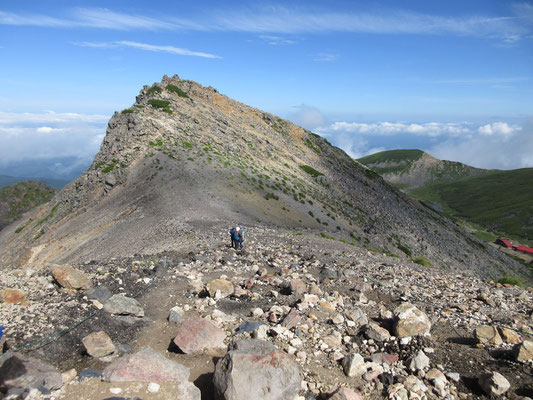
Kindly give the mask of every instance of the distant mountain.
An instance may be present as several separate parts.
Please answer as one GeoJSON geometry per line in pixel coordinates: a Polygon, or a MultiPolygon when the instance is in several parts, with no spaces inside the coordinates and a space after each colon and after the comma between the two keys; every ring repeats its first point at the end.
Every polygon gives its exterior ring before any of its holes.
{"type": "Polygon", "coordinates": [[[420,150],[394,150],[374,154],[358,160],[381,175],[386,180],[418,199],[449,216],[463,218],[482,225],[495,233],[520,237],[529,240],[533,240],[533,168],[506,171],[478,169],[461,163],[439,160],[420,150]]]}
{"type": "Polygon", "coordinates": [[[467,177],[479,176],[488,173],[489,170],[480,169],[457,162],[436,159],[431,155],[420,150],[391,150],[377,153],[357,160],[379,174],[387,181],[400,189],[408,191],[425,185],[430,182],[453,181],[467,177]]]}
{"type": "Polygon", "coordinates": [[[41,182],[29,181],[20,183],[0,189],[0,230],[6,226],[20,218],[22,214],[36,207],[49,201],[58,190],[41,182]]]}
{"type": "Polygon", "coordinates": [[[56,189],[61,189],[65,186],[70,182],[69,180],[48,178],[44,177],[17,177],[4,175],[0,175],[0,189],[13,185],[20,182],[31,181],[36,181],[41,182],[56,189]]]}
{"type": "Polygon", "coordinates": [[[25,159],[0,163],[0,176],[13,176],[25,179],[28,177],[40,177],[39,181],[44,178],[70,182],[78,177],[87,169],[92,160],[71,156],[67,157],[60,157],[32,159],[25,159]]]}
{"type": "Polygon", "coordinates": [[[151,255],[167,251],[188,253],[204,240],[220,240],[218,233],[234,225],[275,227],[279,231],[288,229],[335,238],[356,247],[450,270],[496,279],[504,273],[526,275],[525,267],[485,244],[447,219],[436,214],[391,186],[378,175],[323,138],[276,116],[238,102],[219,93],[216,89],[178,78],[165,76],[160,83],[143,87],[134,104],[111,118],[102,145],[92,164],[82,175],[59,192],[51,202],[25,215],[24,219],[0,231],[0,267],[47,263],[82,263],[141,254],[151,255]]]}

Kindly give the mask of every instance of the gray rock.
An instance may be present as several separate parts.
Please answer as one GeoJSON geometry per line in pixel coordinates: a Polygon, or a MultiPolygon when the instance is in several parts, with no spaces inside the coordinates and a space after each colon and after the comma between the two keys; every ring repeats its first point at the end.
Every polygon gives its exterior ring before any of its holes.
{"type": "Polygon", "coordinates": [[[324,267],[320,272],[320,282],[324,281],[326,279],[332,280],[336,280],[338,278],[338,274],[337,270],[333,269],[329,267],[324,267]]]}
{"type": "Polygon", "coordinates": [[[525,362],[533,359],[533,342],[531,341],[525,341],[519,344],[518,344],[513,347],[513,353],[516,360],[521,362],[525,362]]]}
{"type": "Polygon", "coordinates": [[[510,384],[508,380],[503,376],[497,372],[490,372],[482,375],[478,380],[478,382],[483,391],[489,395],[494,395],[498,396],[503,394],[510,389],[510,384]]]}
{"type": "Polygon", "coordinates": [[[172,308],[171,307],[170,312],[168,317],[168,321],[172,323],[181,323],[183,318],[183,310],[180,306],[176,306],[172,308]]]}
{"type": "Polygon", "coordinates": [[[118,295],[113,295],[105,302],[104,306],[104,310],[112,314],[121,315],[131,315],[137,317],[144,317],[144,311],[139,302],[135,299],[129,297],[118,295]]]}
{"type": "Polygon", "coordinates": [[[252,332],[256,329],[262,325],[265,325],[265,323],[261,322],[250,321],[246,321],[240,325],[239,326],[236,330],[236,333],[251,332],[252,332]]]}
{"type": "Polygon", "coordinates": [[[112,295],[112,293],[108,287],[104,286],[99,286],[92,289],[88,290],[83,293],[88,299],[101,301],[101,303],[105,303],[112,295]]]}
{"type": "Polygon", "coordinates": [[[352,353],[344,357],[343,362],[343,368],[345,375],[349,377],[353,377],[362,376],[367,370],[366,364],[363,357],[357,353],[352,353]]]}
{"type": "Polygon", "coordinates": [[[363,326],[368,324],[368,319],[366,315],[359,307],[355,307],[352,311],[351,309],[347,314],[347,317],[351,320],[356,323],[357,326],[363,326]]]}
{"type": "Polygon", "coordinates": [[[482,326],[478,326],[475,330],[474,335],[478,343],[485,344],[500,345],[504,342],[498,332],[497,328],[493,326],[484,325],[482,326]]]}
{"type": "Polygon", "coordinates": [[[105,368],[103,372],[103,380],[110,382],[131,382],[135,381],[142,382],[187,382],[189,377],[190,372],[188,368],[176,362],[167,359],[161,354],[149,347],[147,347],[133,354],[126,355],[117,360],[105,368]]]}
{"type": "Polygon", "coordinates": [[[421,370],[422,370],[428,367],[430,363],[430,360],[422,350],[419,350],[416,354],[411,360],[409,365],[409,369],[414,372],[421,370]]]}
{"type": "Polygon", "coordinates": [[[62,387],[63,381],[61,372],[54,367],[37,359],[22,356],[18,354],[14,354],[0,360],[0,388],[10,389],[11,388],[38,388],[43,387],[49,390],[54,390],[62,387]]]}
{"type": "Polygon", "coordinates": [[[256,340],[250,340],[243,343],[239,341],[235,342],[234,349],[230,351],[217,363],[214,376],[214,382],[216,398],[222,400],[293,400],[300,390],[301,378],[298,367],[287,354],[276,349],[272,350],[271,344],[256,340]]]}

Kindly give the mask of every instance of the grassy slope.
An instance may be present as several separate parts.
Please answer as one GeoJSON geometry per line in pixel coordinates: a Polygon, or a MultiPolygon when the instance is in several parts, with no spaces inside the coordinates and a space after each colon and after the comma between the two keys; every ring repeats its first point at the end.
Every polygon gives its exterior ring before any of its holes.
{"type": "Polygon", "coordinates": [[[489,172],[485,175],[452,182],[441,182],[431,183],[410,193],[420,200],[435,203],[442,207],[443,212],[473,221],[488,227],[495,231],[530,239],[533,239],[533,184],[533,168],[508,171],[489,172]]]}
{"type": "Polygon", "coordinates": [[[27,181],[15,184],[11,186],[0,189],[0,229],[19,218],[24,213],[37,206],[47,202],[57,193],[55,189],[40,182],[27,181]]]}
{"type": "Polygon", "coordinates": [[[16,184],[20,182],[29,181],[38,181],[44,183],[57,189],[61,189],[71,181],[61,179],[47,178],[39,177],[35,178],[21,177],[16,177],[4,175],[0,175],[0,189],[16,184]]]}

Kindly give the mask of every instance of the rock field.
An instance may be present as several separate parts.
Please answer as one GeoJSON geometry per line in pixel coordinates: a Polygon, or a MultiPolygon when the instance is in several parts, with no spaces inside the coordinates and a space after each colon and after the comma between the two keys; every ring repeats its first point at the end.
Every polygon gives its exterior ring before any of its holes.
{"type": "Polygon", "coordinates": [[[502,285],[432,267],[426,267],[319,236],[311,230],[280,230],[258,224],[245,228],[245,248],[240,252],[230,248],[225,227],[220,226],[208,240],[198,239],[187,253],[166,252],[153,257],[141,256],[75,265],[73,270],[53,265],[39,270],[22,270],[0,276],[1,285],[21,292],[0,304],[0,318],[5,328],[6,348],[14,349],[66,328],[72,328],[14,353],[4,353],[0,362],[0,388],[8,399],[136,398],[147,399],[382,399],[465,399],[497,396],[513,399],[533,397],[533,342],[532,290],[502,285]],[[68,271],[82,284],[74,290],[68,271]],[[97,313],[77,326],[72,324],[97,313]]]}

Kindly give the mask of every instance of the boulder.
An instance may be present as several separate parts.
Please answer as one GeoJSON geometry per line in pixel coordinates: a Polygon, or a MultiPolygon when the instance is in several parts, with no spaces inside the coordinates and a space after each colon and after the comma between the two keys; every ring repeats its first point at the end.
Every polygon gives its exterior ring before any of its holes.
{"type": "Polygon", "coordinates": [[[97,331],[99,332],[94,332],[83,338],[82,342],[88,354],[93,357],[103,357],[113,353],[115,351],[115,347],[111,339],[106,332],[102,331],[97,331]]]}
{"type": "Polygon", "coordinates": [[[510,389],[510,384],[508,380],[503,376],[497,372],[490,372],[482,375],[478,380],[480,386],[487,395],[494,395],[498,396],[503,394],[510,389]]]}
{"type": "Polygon", "coordinates": [[[505,343],[512,344],[517,344],[522,342],[520,335],[515,331],[511,329],[502,327],[498,329],[498,330],[502,339],[505,343]]]}
{"type": "Polygon", "coordinates": [[[338,389],[329,397],[329,400],[363,400],[363,398],[359,392],[346,388],[342,387],[338,389]]]}
{"type": "Polygon", "coordinates": [[[56,265],[54,264],[50,266],[50,270],[55,280],[63,287],[67,289],[80,289],[87,290],[92,288],[92,284],[90,278],[82,272],[68,265],[56,265]]]}
{"type": "Polygon", "coordinates": [[[53,366],[34,358],[22,356],[18,354],[14,354],[0,359],[0,390],[6,391],[13,388],[21,388],[25,389],[34,388],[45,388],[49,390],[55,390],[61,388],[63,384],[63,380],[61,372],[53,366]]]}
{"type": "Polygon", "coordinates": [[[106,367],[103,372],[103,379],[108,382],[154,382],[158,383],[163,382],[188,382],[190,372],[188,368],[176,362],[169,360],[156,351],[149,347],[146,347],[135,353],[123,356],[106,367]]]}
{"type": "Polygon", "coordinates": [[[419,350],[416,354],[411,360],[409,365],[409,369],[414,372],[421,370],[422,370],[428,367],[430,363],[430,360],[422,350],[419,350]]]}
{"type": "Polygon", "coordinates": [[[224,347],[224,340],[226,336],[226,333],[212,322],[198,317],[192,317],[183,321],[179,328],[176,336],[173,341],[183,353],[187,354],[199,352],[210,349],[224,347]]]}
{"type": "Polygon", "coordinates": [[[112,295],[112,293],[108,287],[104,286],[98,286],[96,287],[88,290],[83,293],[88,299],[92,300],[96,300],[102,303],[105,303],[112,295]]]}
{"type": "Polygon", "coordinates": [[[475,329],[474,335],[479,344],[483,344],[500,345],[504,342],[500,336],[496,327],[485,325],[479,326],[475,329]]]}
{"type": "Polygon", "coordinates": [[[533,360],[533,342],[531,341],[524,341],[523,343],[517,344],[513,347],[513,353],[516,360],[520,362],[525,362],[531,360],[533,360]]]}
{"type": "Polygon", "coordinates": [[[112,314],[119,315],[131,315],[137,317],[144,317],[144,311],[141,305],[136,299],[124,296],[118,295],[113,295],[105,302],[104,306],[104,310],[112,314]]]}
{"type": "Polygon", "coordinates": [[[0,291],[0,302],[3,302],[11,304],[25,304],[28,300],[27,293],[21,290],[17,289],[5,289],[0,291]]]}
{"type": "Polygon", "coordinates": [[[390,335],[389,331],[388,331],[375,323],[371,322],[366,327],[365,332],[365,336],[370,339],[380,342],[389,340],[391,336],[390,335]]]}
{"type": "Polygon", "coordinates": [[[225,279],[217,279],[207,282],[207,290],[211,298],[215,298],[218,292],[220,297],[226,297],[232,295],[234,292],[234,287],[233,283],[225,279]]]}
{"type": "Polygon", "coordinates": [[[169,322],[178,324],[182,322],[184,310],[180,307],[178,306],[174,306],[176,307],[171,308],[169,313],[168,320],[169,322]]]}
{"type": "Polygon", "coordinates": [[[216,365],[213,383],[215,387],[216,398],[222,400],[293,400],[300,390],[301,378],[298,366],[288,355],[267,342],[252,339],[244,341],[236,341],[232,348],[216,365]]]}
{"type": "Polygon", "coordinates": [[[395,309],[393,313],[394,317],[394,334],[398,337],[402,338],[405,337],[421,335],[428,336],[431,328],[431,323],[426,314],[410,303],[403,303],[395,309]]]}

